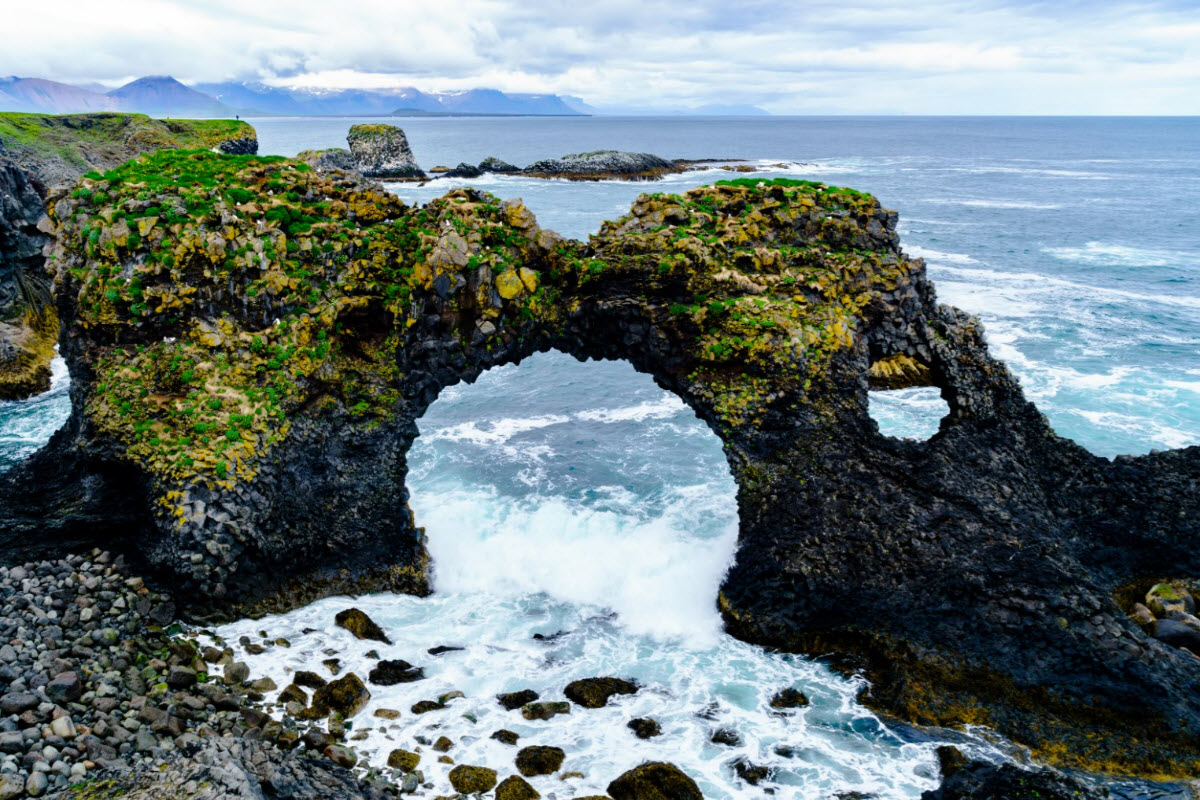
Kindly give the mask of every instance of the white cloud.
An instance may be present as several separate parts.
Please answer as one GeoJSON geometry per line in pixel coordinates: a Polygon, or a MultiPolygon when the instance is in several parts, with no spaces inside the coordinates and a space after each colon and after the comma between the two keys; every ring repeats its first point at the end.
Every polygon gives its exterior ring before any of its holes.
{"type": "Polygon", "coordinates": [[[1002,2],[998,0],[814,0],[790,3],[773,0],[615,0],[587,3],[576,0],[339,0],[189,0],[124,0],[117,6],[92,0],[21,4],[5,11],[6,28],[23,34],[9,37],[0,55],[0,73],[113,83],[144,74],[172,74],[185,81],[261,79],[294,85],[379,87],[409,85],[428,90],[485,86],[515,91],[570,93],[600,105],[695,105],[712,102],[761,104],[777,112],[918,113],[1200,113],[1200,5],[1196,2],[1002,2]]]}

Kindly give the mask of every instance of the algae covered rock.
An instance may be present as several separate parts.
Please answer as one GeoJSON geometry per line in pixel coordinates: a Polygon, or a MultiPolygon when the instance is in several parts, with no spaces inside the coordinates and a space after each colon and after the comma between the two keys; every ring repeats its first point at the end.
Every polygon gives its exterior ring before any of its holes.
{"type": "Polygon", "coordinates": [[[497,783],[497,771],[484,767],[468,765],[458,765],[451,770],[449,774],[450,783],[456,791],[462,794],[476,794],[490,791],[497,783]]]}
{"type": "Polygon", "coordinates": [[[494,793],[495,800],[538,800],[541,796],[537,790],[522,777],[513,775],[500,782],[494,793]]]}
{"type": "Polygon", "coordinates": [[[550,746],[535,745],[523,748],[518,753],[515,760],[516,767],[522,776],[529,777],[551,774],[557,771],[561,766],[565,758],[565,751],[561,748],[550,746]]]}
{"type": "Polygon", "coordinates": [[[662,732],[660,724],[655,720],[651,718],[636,718],[631,720],[627,723],[627,727],[634,732],[639,739],[649,739],[661,735],[662,732]]]}
{"type": "Polygon", "coordinates": [[[411,772],[416,769],[420,762],[421,758],[420,754],[402,749],[394,749],[389,754],[387,760],[387,766],[391,768],[398,769],[406,773],[411,772]]]}
{"type": "Polygon", "coordinates": [[[422,178],[426,176],[418,166],[403,131],[398,127],[382,124],[358,124],[351,127],[347,137],[350,151],[361,173],[367,177],[385,179],[422,178]]]}
{"type": "Polygon", "coordinates": [[[314,691],[312,699],[312,710],[322,716],[332,713],[340,714],[344,718],[350,718],[359,713],[369,702],[371,695],[357,675],[352,672],[314,691]]]}
{"type": "Polygon", "coordinates": [[[638,693],[639,686],[627,680],[611,677],[600,677],[577,680],[567,685],[564,690],[564,694],[573,702],[585,708],[593,709],[604,707],[611,696],[619,694],[626,695],[638,693]]]}
{"type": "Polygon", "coordinates": [[[338,613],[335,618],[335,624],[351,632],[358,640],[372,640],[390,644],[390,640],[378,625],[363,612],[356,608],[349,608],[338,613]]]}
{"type": "Polygon", "coordinates": [[[530,703],[521,707],[522,716],[527,720],[547,720],[559,714],[570,714],[570,703],[559,701],[543,701],[530,703]]]}
{"type": "Polygon", "coordinates": [[[1196,603],[1186,588],[1169,583],[1158,583],[1147,592],[1145,599],[1146,605],[1155,617],[1161,618],[1172,612],[1195,614],[1196,603]]]}
{"type": "Polygon", "coordinates": [[[624,773],[608,785],[607,792],[615,800],[703,800],[703,796],[695,782],[687,775],[674,765],[663,762],[646,762],[624,773]]]}

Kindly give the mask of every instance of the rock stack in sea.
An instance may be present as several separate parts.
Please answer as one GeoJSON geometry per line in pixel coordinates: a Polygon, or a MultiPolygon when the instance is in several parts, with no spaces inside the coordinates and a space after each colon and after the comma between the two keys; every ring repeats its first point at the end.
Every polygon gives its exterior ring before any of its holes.
{"type": "Polygon", "coordinates": [[[347,139],[349,147],[360,172],[366,177],[384,179],[424,178],[425,174],[417,164],[404,132],[395,126],[379,124],[359,124],[351,127],[347,139]]]}

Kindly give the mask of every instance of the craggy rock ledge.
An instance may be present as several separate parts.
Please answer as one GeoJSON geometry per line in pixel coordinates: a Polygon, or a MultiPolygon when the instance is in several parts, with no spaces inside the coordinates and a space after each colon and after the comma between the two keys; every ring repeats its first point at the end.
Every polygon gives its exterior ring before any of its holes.
{"type": "Polygon", "coordinates": [[[414,210],[374,185],[285,160],[193,153],[157,153],[51,197],[62,347],[72,371],[73,418],[45,449],[0,481],[0,553],[12,561],[100,544],[121,550],[173,592],[190,616],[231,616],[289,607],[329,592],[384,587],[425,591],[429,558],[407,502],[405,453],[417,434],[416,422],[441,389],[550,348],[582,358],[623,358],[686,401],[723,441],[739,491],[740,549],[718,599],[729,630],[742,639],[796,651],[831,655],[871,676],[871,705],[918,723],[985,723],[1053,762],[1137,774],[1188,775],[1200,765],[1200,666],[1192,655],[1148,638],[1113,602],[1115,589],[1147,578],[1197,574],[1200,447],[1109,462],[1056,435],[1002,363],[990,357],[977,319],[938,303],[922,262],[904,256],[895,232],[896,216],[866,194],[802,182],[733,181],[680,195],[643,195],[628,214],[582,244],[542,230],[522,204],[463,189],[414,210]],[[882,437],[866,410],[871,381],[886,385],[935,384],[951,407],[938,435],[923,443],[882,437]]]}

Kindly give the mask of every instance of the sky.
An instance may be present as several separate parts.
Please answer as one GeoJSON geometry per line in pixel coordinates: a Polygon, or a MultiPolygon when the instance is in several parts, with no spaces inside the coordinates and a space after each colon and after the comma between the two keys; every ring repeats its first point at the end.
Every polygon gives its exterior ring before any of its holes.
{"type": "Polygon", "coordinates": [[[5,12],[5,40],[0,48],[0,74],[114,85],[138,76],[169,74],[185,82],[256,80],[278,85],[358,88],[414,86],[427,92],[482,87],[513,91],[575,95],[598,107],[688,108],[708,104],[750,104],[781,114],[1200,114],[1200,0],[1131,3],[1102,0],[505,0],[123,0],[57,0],[51,3],[13,3],[5,12]]]}

